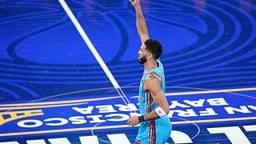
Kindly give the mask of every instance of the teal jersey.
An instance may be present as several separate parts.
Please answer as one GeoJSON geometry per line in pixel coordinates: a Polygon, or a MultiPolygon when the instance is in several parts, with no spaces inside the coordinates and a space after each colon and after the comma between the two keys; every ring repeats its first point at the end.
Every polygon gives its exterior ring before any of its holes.
{"type": "MultiPolygon", "coordinates": [[[[170,120],[167,115],[157,119],[140,123],[138,134],[136,138],[136,143],[139,144],[163,144],[167,141],[170,136],[171,128],[171,124],[170,120]]],[[[151,75],[153,74],[158,76],[161,81],[161,88],[163,93],[165,93],[165,82],[164,69],[162,64],[160,61],[156,61],[158,62],[158,67],[153,68],[149,71],[145,70],[144,71],[142,78],[140,82],[139,93],[139,110],[141,115],[144,115],[149,113],[155,110],[158,106],[154,101],[151,95],[150,91],[144,91],[143,88],[144,81],[151,75]]]]}

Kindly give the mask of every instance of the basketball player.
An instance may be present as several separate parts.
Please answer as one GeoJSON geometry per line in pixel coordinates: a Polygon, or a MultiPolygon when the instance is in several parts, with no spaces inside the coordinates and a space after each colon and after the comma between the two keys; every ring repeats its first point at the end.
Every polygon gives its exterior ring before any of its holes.
{"type": "Polygon", "coordinates": [[[136,13],[136,23],[137,29],[141,42],[141,46],[138,52],[139,63],[144,65],[144,72],[142,78],[140,82],[139,93],[139,109],[141,116],[132,116],[128,121],[128,125],[133,126],[140,124],[138,132],[136,139],[135,144],[165,144],[170,136],[172,126],[168,117],[169,109],[169,105],[165,96],[165,79],[163,66],[160,61],[159,58],[162,52],[162,45],[156,40],[150,39],[149,36],[146,24],[139,0],[130,0],[130,2],[134,8],[136,13]]]}

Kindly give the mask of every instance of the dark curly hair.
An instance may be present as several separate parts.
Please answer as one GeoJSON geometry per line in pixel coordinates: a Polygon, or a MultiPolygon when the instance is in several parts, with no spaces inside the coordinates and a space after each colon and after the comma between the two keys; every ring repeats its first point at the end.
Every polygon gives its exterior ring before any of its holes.
{"type": "Polygon", "coordinates": [[[144,43],[146,47],[147,50],[152,53],[153,56],[156,61],[161,55],[163,50],[163,48],[160,42],[156,40],[152,39],[149,39],[144,42],[144,43]]]}

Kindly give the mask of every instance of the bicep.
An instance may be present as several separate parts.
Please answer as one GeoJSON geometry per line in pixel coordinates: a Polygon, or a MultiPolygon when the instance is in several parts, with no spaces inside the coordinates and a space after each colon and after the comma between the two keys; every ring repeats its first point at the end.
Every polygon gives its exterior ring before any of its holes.
{"type": "Polygon", "coordinates": [[[169,105],[164,93],[163,92],[161,88],[161,83],[158,83],[160,82],[154,79],[151,79],[148,84],[148,89],[151,93],[151,95],[156,104],[160,107],[163,108],[166,113],[170,112],[169,111],[169,105]]]}
{"type": "Polygon", "coordinates": [[[154,88],[153,90],[150,90],[152,95],[153,100],[155,101],[158,106],[163,107],[164,107],[164,102],[163,104],[165,97],[165,96],[163,92],[159,89],[154,88]]]}
{"type": "Polygon", "coordinates": [[[164,94],[161,89],[161,85],[160,81],[159,81],[155,79],[150,78],[148,81],[148,89],[150,92],[154,101],[155,101],[157,105],[161,106],[162,105],[161,102],[165,97],[164,94]]]}

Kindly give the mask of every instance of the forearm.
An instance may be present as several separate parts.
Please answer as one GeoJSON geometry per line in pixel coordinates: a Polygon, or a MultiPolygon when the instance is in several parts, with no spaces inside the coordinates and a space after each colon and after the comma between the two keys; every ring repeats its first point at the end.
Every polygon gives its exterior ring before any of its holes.
{"type": "Polygon", "coordinates": [[[164,93],[160,93],[158,94],[161,98],[156,99],[156,98],[154,99],[156,103],[158,106],[155,110],[143,116],[145,121],[153,120],[158,118],[164,115],[167,115],[169,112],[169,107],[168,103],[163,94],[164,93]]]}
{"type": "Polygon", "coordinates": [[[142,10],[141,6],[139,5],[138,4],[135,8],[136,16],[136,24],[137,30],[138,32],[142,43],[149,38],[148,33],[148,31],[144,16],[142,10]]]}
{"type": "Polygon", "coordinates": [[[145,121],[147,121],[157,119],[159,118],[158,114],[154,111],[151,112],[143,116],[145,121]]]}
{"type": "Polygon", "coordinates": [[[167,111],[163,109],[160,107],[159,107],[154,110],[156,111],[153,111],[147,114],[140,116],[141,117],[140,120],[141,118],[140,122],[152,120],[154,120],[166,115],[169,113],[169,108],[167,111]]]}

